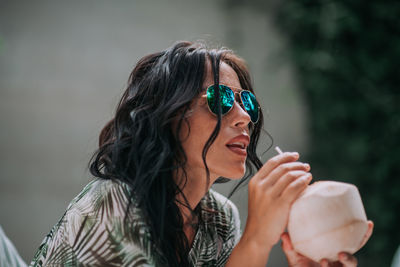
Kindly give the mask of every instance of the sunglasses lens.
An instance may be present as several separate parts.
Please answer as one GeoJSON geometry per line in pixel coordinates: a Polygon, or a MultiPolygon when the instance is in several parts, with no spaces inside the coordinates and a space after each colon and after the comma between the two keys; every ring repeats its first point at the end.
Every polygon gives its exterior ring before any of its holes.
{"type": "MultiPolygon", "coordinates": [[[[232,107],[234,102],[234,94],[231,89],[226,86],[222,85],[219,85],[220,102],[221,106],[221,114],[223,115],[227,113],[232,107]]],[[[216,96],[216,91],[214,86],[210,86],[207,90],[207,99],[210,109],[214,114],[218,114],[218,105],[216,101],[217,95],[216,96]]]]}
{"type": "Polygon", "coordinates": [[[241,97],[243,105],[245,109],[250,116],[252,122],[255,123],[258,121],[259,117],[259,106],[257,101],[255,97],[251,92],[247,91],[242,91],[241,93],[241,97]]]}

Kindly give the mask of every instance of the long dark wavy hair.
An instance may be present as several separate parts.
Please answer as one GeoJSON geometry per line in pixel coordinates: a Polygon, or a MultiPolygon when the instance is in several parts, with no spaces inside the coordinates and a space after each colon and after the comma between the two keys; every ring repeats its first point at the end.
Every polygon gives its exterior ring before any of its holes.
{"type": "MultiPolygon", "coordinates": [[[[132,200],[143,211],[150,228],[152,240],[157,249],[162,255],[162,265],[175,266],[189,266],[188,258],[189,244],[183,230],[183,219],[178,204],[186,205],[200,221],[200,208],[190,209],[188,203],[177,203],[176,197],[180,194],[186,200],[179,185],[186,184],[174,181],[173,172],[182,169],[187,179],[184,169],[187,159],[178,134],[183,124],[188,124],[187,118],[191,103],[200,93],[204,93],[203,82],[211,65],[215,84],[219,84],[219,68],[221,61],[229,65],[237,74],[242,87],[254,92],[248,70],[243,60],[226,48],[209,49],[201,43],[182,41],[176,43],[166,50],[148,55],[140,59],[130,75],[127,88],[119,102],[115,116],[102,130],[99,139],[99,147],[90,162],[90,172],[96,177],[121,181],[129,185],[133,193],[132,200]]],[[[255,152],[263,122],[263,116],[261,110],[258,124],[250,125],[250,143],[247,149],[246,174],[234,188],[231,194],[254,173],[254,167],[258,170],[263,165],[255,152]]],[[[203,150],[202,156],[207,175],[207,184],[209,184],[209,170],[205,160],[207,152],[219,133],[221,125],[221,116],[219,113],[217,123],[203,150]]],[[[228,179],[220,177],[216,182],[224,182],[228,179]]]]}

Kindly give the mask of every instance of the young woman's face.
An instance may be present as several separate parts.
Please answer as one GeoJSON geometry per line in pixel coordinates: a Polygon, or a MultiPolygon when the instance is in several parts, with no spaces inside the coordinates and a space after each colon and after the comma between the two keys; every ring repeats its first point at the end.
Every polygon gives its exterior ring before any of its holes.
{"type": "MultiPolygon", "coordinates": [[[[249,143],[249,130],[250,116],[243,109],[236,100],[233,107],[227,114],[222,117],[221,128],[219,133],[216,139],[209,149],[206,157],[206,161],[210,172],[211,184],[218,178],[222,176],[227,178],[236,179],[243,177],[246,168],[245,164],[247,155],[246,150],[249,143]]],[[[189,175],[205,175],[205,169],[202,157],[202,151],[207,141],[215,128],[217,121],[217,117],[209,110],[206,97],[199,96],[193,103],[191,110],[188,115],[188,122],[190,126],[190,132],[183,122],[180,136],[183,147],[187,156],[187,162],[186,169],[189,175]]],[[[230,87],[235,91],[232,87],[241,88],[240,82],[236,73],[230,66],[222,62],[220,66],[220,84],[224,84],[230,87]]],[[[206,88],[214,83],[214,79],[211,71],[209,69],[202,87],[206,88]]]]}

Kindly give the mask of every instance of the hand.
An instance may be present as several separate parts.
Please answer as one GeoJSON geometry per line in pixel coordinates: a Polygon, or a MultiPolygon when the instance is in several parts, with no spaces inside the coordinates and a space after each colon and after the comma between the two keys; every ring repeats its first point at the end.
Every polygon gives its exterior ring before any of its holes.
{"type": "Polygon", "coordinates": [[[283,153],[272,158],[264,165],[250,181],[248,187],[249,194],[248,203],[248,217],[242,239],[257,245],[261,249],[269,249],[278,242],[287,224],[291,204],[295,201],[312,179],[309,165],[297,161],[299,157],[298,153],[283,153]]]}
{"type": "MultiPolygon", "coordinates": [[[[344,252],[340,252],[338,256],[339,261],[331,262],[325,259],[322,260],[318,263],[298,253],[294,250],[288,233],[283,233],[281,236],[282,242],[281,246],[287,258],[290,267],[349,267],[353,267],[357,266],[357,259],[352,255],[348,253],[344,252]]],[[[372,221],[368,221],[368,229],[363,239],[360,244],[359,248],[363,247],[370,237],[372,235],[373,227],[374,226],[372,221]]]]}

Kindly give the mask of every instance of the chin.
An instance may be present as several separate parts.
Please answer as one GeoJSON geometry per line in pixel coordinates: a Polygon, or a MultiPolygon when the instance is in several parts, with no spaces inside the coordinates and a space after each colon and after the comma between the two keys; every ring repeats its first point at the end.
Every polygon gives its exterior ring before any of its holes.
{"type": "Polygon", "coordinates": [[[234,180],[236,180],[241,179],[245,174],[246,168],[244,165],[243,167],[236,169],[231,169],[230,172],[223,176],[224,177],[234,180]]]}

